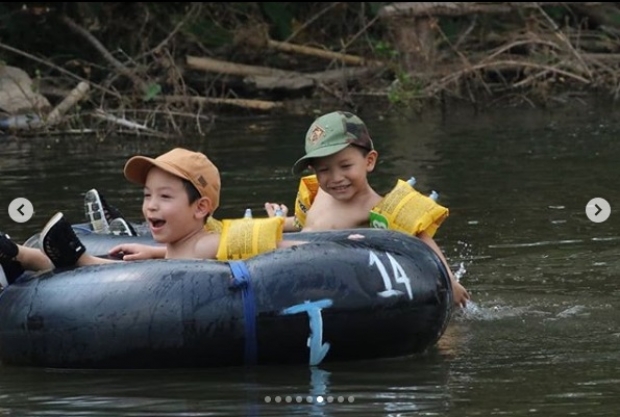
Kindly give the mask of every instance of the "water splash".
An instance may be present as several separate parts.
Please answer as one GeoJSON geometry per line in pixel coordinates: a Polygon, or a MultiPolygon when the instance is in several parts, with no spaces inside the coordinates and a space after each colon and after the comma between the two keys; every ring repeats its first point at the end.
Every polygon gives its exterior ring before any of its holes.
{"type": "Polygon", "coordinates": [[[520,317],[529,312],[531,307],[514,307],[498,305],[488,306],[481,306],[472,301],[469,301],[465,308],[460,309],[457,314],[456,317],[461,320],[467,320],[490,321],[516,317],[520,317]]]}
{"type": "Polygon", "coordinates": [[[459,283],[466,274],[467,272],[466,263],[471,264],[473,258],[471,245],[466,242],[458,240],[457,243],[458,247],[455,248],[456,256],[461,259],[465,259],[467,261],[460,261],[458,265],[458,269],[454,273],[455,278],[459,283]]]}
{"type": "Polygon", "coordinates": [[[460,282],[461,278],[467,273],[464,262],[460,262],[459,265],[459,267],[454,273],[455,278],[457,282],[460,282]]]}

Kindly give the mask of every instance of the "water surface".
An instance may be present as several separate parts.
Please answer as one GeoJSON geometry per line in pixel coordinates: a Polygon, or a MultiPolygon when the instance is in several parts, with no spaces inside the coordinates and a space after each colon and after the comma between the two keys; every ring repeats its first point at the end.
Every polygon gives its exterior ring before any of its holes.
{"type": "MultiPolygon", "coordinates": [[[[118,416],[187,415],[198,416],[383,415],[394,416],[615,416],[620,406],[617,387],[620,382],[620,333],[617,317],[619,298],[620,197],[616,169],[620,153],[620,117],[611,109],[600,105],[552,111],[503,109],[480,115],[467,108],[440,115],[378,118],[362,112],[381,157],[370,182],[381,192],[387,192],[397,179],[415,176],[421,192],[437,190],[451,214],[435,237],[474,299],[467,309],[457,313],[437,346],[421,356],[359,363],[326,364],[314,370],[304,366],[241,369],[142,371],[70,371],[0,368],[0,415],[118,416]],[[612,215],[605,223],[591,223],[585,215],[585,206],[592,197],[605,197],[612,205],[612,215]]],[[[178,145],[204,150],[221,169],[223,184],[220,217],[240,216],[247,206],[260,213],[264,201],[280,201],[292,206],[298,182],[289,169],[302,152],[303,137],[312,119],[306,118],[264,117],[246,120],[219,120],[205,137],[186,138],[178,142],[132,137],[97,139],[93,137],[0,138],[0,203],[5,208],[14,197],[27,197],[34,203],[35,217],[25,225],[11,222],[5,209],[0,214],[0,229],[23,241],[59,209],[71,219],[83,221],[82,193],[96,187],[130,218],[139,219],[141,190],[123,179],[122,168],[127,158],[137,153],[156,155],[178,145]]]]}

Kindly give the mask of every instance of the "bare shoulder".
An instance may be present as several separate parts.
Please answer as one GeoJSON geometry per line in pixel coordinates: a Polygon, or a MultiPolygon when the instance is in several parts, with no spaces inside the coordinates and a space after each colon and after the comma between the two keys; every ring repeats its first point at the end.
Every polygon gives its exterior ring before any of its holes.
{"type": "Polygon", "coordinates": [[[306,223],[304,226],[304,230],[317,227],[317,223],[325,222],[327,218],[334,214],[333,205],[334,207],[334,200],[330,195],[320,190],[319,191],[308,211],[306,217],[306,223]]]}
{"type": "Polygon", "coordinates": [[[215,259],[217,254],[218,247],[220,242],[220,233],[205,233],[196,243],[195,248],[197,257],[204,259],[215,259]]]}

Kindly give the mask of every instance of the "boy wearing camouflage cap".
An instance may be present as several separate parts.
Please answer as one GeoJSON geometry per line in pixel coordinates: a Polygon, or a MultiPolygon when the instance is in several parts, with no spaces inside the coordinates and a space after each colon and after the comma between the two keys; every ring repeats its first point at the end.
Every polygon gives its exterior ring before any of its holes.
{"type": "MultiPolygon", "coordinates": [[[[302,178],[294,216],[287,217],[285,223],[285,231],[317,231],[369,227],[370,214],[385,199],[373,189],[368,182],[367,175],[374,170],[378,156],[366,126],[359,117],[349,112],[337,111],[323,115],[314,121],[307,132],[305,142],[305,155],[294,163],[293,174],[299,175],[308,167],[316,174],[302,178]]],[[[456,280],[441,250],[432,238],[434,231],[443,218],[431,227],[430,222],[424,229],[413,233],[435,251],[450,273],[455,304],[463,307],[470,297],[466,289],[456,280]]],[[[265,208],[271,217],[278,208],[287,213],[288,209],[285,205],[266,203],[265,208]]],[[[444,216],[448,216],[446,208],[444,216]]]]}

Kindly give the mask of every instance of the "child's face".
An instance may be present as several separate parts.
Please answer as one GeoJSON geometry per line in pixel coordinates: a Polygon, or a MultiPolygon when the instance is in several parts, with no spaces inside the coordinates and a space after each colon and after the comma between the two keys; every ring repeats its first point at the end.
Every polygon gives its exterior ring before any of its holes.
{"type": "Polygon", "coordinates": [[[144,217],[148,224],[154,239],[161,243],[173,243],[194,233],[197,229],[202,226],[204,214],[200,199],[190,205],[188,196],[181,179],[158,168],[154,167],[148,173],[144,189],[144,197],[142,207],[144,217]]]}
{"type": "Polygon", "coordinates": [[[362,150],[353,146],[349,146],[335,154],[329,156],[313,159],[311,167],[315,173],[319,182],[321,189],[329,194],[334,198],[341,201],[345,201],[351,199],[360,191],[365,190],[368,186],[367,173],[373,171],[378,154],[373,149],[365,157],[362,150]]]}

